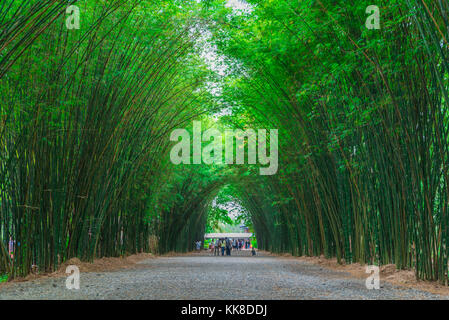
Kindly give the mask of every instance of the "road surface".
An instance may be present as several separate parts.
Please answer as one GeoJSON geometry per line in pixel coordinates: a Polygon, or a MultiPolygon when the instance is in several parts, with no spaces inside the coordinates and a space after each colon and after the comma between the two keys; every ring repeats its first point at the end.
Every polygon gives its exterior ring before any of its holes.
{"type": "Polygon", "coordinates": [[[242,256],[220,257],[205,255],[194,255],[154,258],[139,262],[135,268],[111,272],[98,272],[80,273],[80,290],[70,290],[66,288],[66,277],[44,278],[28,282],[12,283],[0,288],[0,299],[202,299],[218,299],[222,300],[243,299],[294,299],[298,300],[311,299],[440,299],[445,297],[413,289],[393,286],[382,282],[380,290],[368,290],[365,285],[365,280],[352,277],[347,273],[328,269],[296,259],[272,256],[251,256],[247,253],[242,256]]]}

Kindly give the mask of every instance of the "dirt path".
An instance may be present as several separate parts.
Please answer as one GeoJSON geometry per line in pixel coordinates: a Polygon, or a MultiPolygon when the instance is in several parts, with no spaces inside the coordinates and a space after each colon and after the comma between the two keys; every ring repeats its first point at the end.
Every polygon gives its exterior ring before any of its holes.
{"type": "Polygon", "coordinates": [[[242,253],[242,256],[216,257],[205,255],[189,255],[148,259],[138,262],[135,267],[111,272],[82,272],[80,279],[81,286],[79,290],[67,290],[65,284],[66,278],[45,278],[27,282],[12,283],[0,288],[0,299],[222,299],[372,299],[447,299],[449,296],[440,296],[426,292],[408,288],[394,286],[381,280],[381,290],[366,290],[364,279],[355,278],[346,272],[332,270],[321,266],[294,259],[272,256],[260,256],[252,257],[242,253]]]}

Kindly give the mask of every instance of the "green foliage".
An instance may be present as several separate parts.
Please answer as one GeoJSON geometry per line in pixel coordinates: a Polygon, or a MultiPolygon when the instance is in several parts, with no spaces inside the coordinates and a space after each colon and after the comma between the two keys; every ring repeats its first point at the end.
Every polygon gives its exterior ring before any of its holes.
{"type": "Polygon", "coordinates": [[[381,7],[381,30],[365,29],[365,8],[372,3],[363,0],[353,4],[343,1],[247,1],[253,5],[251,14],[225,14],[213,30],[215,44],[231,66],[222,80],[223,95],[219,97],[222,104],[232,106],[232,115],[223,120],[234,126],[279,128],[280,174],[272,177],[242,176],[238,186],[243,203],[251,214],[260,247],[273,251],[288,251],[296,255],[324,255],[352,262],[384,264],[395,263],[398,268],[415,268],[418,278],[447,281],[447,203],[448,177],[446,173],[448,160],[447,99],[448,83],[447,2],[390,1],[381,7]]]}
{"type": "Polygon", "coordinates": [[[8,278],[8,275],[0,275],[0,283],[5,282],[7,282],[8,278]]]}
{"type": "Polygon", "coordinates": [[[398,268],[414,268],[418,278],[447,282],[449,249],[448,218],[449,164],[448,95],[449,64],[448,3],[443,1],[391,0],[381,5],[381,30],[368,30],[365,25],[367,1],[336,1],[248,0],[248,10],[235,11],[224,0],[192,1],[101,0],[85,1],[43,1],[31,0],[0,5],[0,213],[0,273],[15,276],[26,275],[35,263],[42,272],[54,270],[64,261],[76,256],[84,260],[147,251],[188,251],[203,234],[224,224],[244,224],[257,234],[258,248],[301,255],[335,256],[339,261],[382,264],[395,263],[398,268]],[[202,120],[205,127],[279,129],[279,174],[260,177],[257,165],[172,165],[169,160],[171,131],[176,128],[190,128],[192,120],[202,120]],[[65,30],[65,6],[78,3],[82,13],[81,30],[65,30]],[[230,221],[228,210],[211,204],[237,202],[244,209],[235,221],[230,221]],[[215,48],[220,60],[214,68],[203,61],[206,47],[215,48]],[[7,251],[9,235],[20,244],[12,262],[7,251]],[[214,70],[221,64],[224,72],[214,70]]]}

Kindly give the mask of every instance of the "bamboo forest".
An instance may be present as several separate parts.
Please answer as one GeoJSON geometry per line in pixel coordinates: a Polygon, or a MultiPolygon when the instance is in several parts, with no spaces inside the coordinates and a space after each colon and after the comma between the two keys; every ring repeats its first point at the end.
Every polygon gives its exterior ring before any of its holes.
{"type": "Polygon", "coordinates": [[[41,274],[55,271],[67,260],[77,258],[87,263],[103,257],[119,257],[140,253],[186,253],[195,250],[195,242],[230,217],[217,203],[235,202],[243,210],[238,219],[257,237],[257,249],[276,254],[336,259],[341,264],[383,265],[394,264],[398,270],[413,270],[417,279],[449,284],[449,3],[445,0],[334,1],[315,0],[0,0],[0,280],[28,276],[35,267],[41,274]],[[234,137],[238,147],[227,144],[224,133],[231,131],[243,133],[234,137]],[[7,247],[14,242],[14,255],[7,247]],[[192,143],[201,149],[192,152],[192,143]]]}

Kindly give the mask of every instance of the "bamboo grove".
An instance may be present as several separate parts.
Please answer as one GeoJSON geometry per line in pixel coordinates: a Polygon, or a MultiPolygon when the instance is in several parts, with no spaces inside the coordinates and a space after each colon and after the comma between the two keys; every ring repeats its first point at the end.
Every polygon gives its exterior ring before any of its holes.
{"type": "Polygon", "coordinates": [[[241,196],[252,216],[260,245],[269,251],[290,252],[294,255],[322,255],[336,257],[339,261],[381,264],[395,263],[398,268],[414,268],[417,278],[447,282],[449,228],[448,211],[449,190],[448,169],[448,14],[449,6],[446,1],[384,1],[380,3],[381,27],[378,31],[365,28],[365,8],[372,3],[361,1],[352,4],[342,1],[284,1],[276,2],[256,1],[252,14],[235,17],[226,22],[226,28],[216,30],[216,43],[234,64],[234,73],[223,80],[224,96],[228,103],[236,106],[229,121],[235,125],[280,128],[280,173],[272,177],[253,177],[242,183],[241,196]]]}
{"type": "Polygon", "coordinates": [[[449,246],[448,105],[449,3],[438,0],[365,1],[295,0],[247,0],[244,11],[233,9],[223,0],[195,1],[100,0],[84,1],[26,1],[4,0],[0,4],[0,272],[23,277],[36,265],[40,273],[51,271],[73,256],[89,261],[97,257],[117,256],[141,252],[191,251],[195,240],[202,239],[213,198],[226,192],[245,207],[256,232],[259,248],[298,255],[335,257],[345,263],[395,264],[400,269],[413,268],[418,278],[447,283],[449,246]],[[273,176],[260,176],[255,165],[173,165],[170,161],[170,132],[176,128],[190,128],[193,119],[219,128],[273,128],[279,130],[279,171],[273,176]],[[82,12],[79,31],[66,29],[66,8],[74,3],[82,12]],[[214,47],[221,60],[224,73],[207,65],[202,56],[205,45],[214,47]],[[374,4],[380,8],[381,29],[365,28],[366,8],[374,4]],[[9,238],[16,242],[14,258],[8,255],[9,238]]]}
{"type": "MultiPolygon", "coordinates": [[[[15,276],[28,274],[34,264],[42,272],[53,270],[64,261],[72,257],[91,260],[95,257],[112,256],[159,249],[152,247],[152,239],[164,229],[157,221],[177,209],[184,209],[175,202],[167,200],[158,212],[147,210],[150,203],[160,202],[156,193],[171,176],[166,155],[169,143],[165,136],[174,127],[203,112],[201,105],[204,93],[199,86],[208,73],[200,64],[192,49],[196,42],[195,21],[172,6],[144,1],[77,1],[83,13],[80,30],[67,30],[65,23],[67,2],[63,5],[58,1],[3,1],[0,14],[3,18],[2,29],[1,70],[8,70],[1,79],[1,187],[1,255],[0,270],[15,276]],[[13,261],[7,256],[8,237],[15,239],[16,250],[13,261]],[[31,44],[30,38],[39,33],[31,44]]],[[[179,188],[175,181],[171,189],[179,188]]]]}

